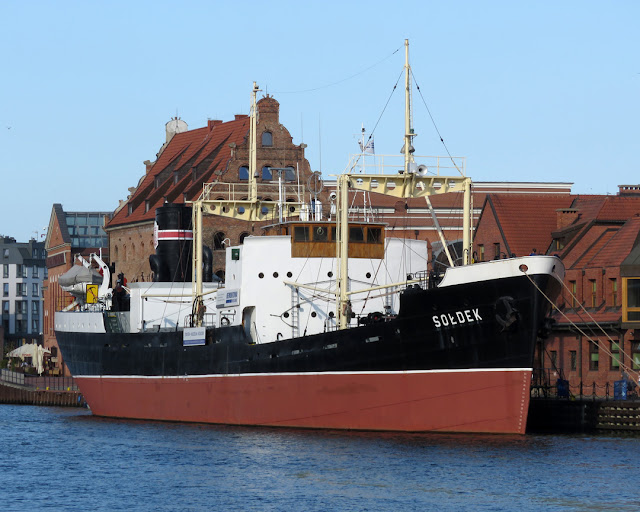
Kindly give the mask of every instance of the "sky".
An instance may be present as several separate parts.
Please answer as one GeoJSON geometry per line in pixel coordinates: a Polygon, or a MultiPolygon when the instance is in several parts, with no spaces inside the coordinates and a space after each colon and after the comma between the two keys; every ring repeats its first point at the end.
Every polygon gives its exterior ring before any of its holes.
{"type": "Polygon", "coordinates": [[[249,114],[252,81],[280,102],[280,119],[297,144],[304,142],[311,167],[326,178],[344,171],[350,155],[358,152],[357,139],[362,126],[374,134],[376,154],[397,154],[402,146],[404,97],[401,85],[393,92],[404,65],[404,39],[410,39],[410,63],[420,91],[413,94],[416,154],[465,156],[467,173],[475,181],[571,182],[575,194],[615,194],[620,184],[640,184],[638,129],[640,118],[640,1],[431,1],[409,2],[403,5],[386,1],[260,2],[236,1],[88,1],[0,0],[0,233],[24,242],[31,238],[43,240],[54,203],[61,203],[66,211],[113,211],[145,172],[144,160],[153,160],[165,139],[165,123],[177,115],[193,129],[205,126],[208,119],[232,120],[235,114],[249,114]]]}

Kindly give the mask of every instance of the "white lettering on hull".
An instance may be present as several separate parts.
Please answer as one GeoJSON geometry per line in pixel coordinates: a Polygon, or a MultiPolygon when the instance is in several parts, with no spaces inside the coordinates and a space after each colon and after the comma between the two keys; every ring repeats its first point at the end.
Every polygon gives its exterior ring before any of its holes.
{"type": "Polygon", "coordinates": [[[436,328],[452,326],[469,323],[476,323],[483,320],[477,307],[472,309],[469,309],[455,312],[432,316],[432,320],[436,328]]]}

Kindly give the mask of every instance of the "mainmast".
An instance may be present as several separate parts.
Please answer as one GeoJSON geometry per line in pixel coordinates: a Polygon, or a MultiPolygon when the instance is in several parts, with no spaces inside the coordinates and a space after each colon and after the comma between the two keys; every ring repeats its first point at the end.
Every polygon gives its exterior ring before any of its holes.
{"type": "Polygon", "coordinates": [[[249,151],[250,155],[249,162],[249,182],[248,201],[255,201],[257,197],[257,183],[256,179],[257,157],[257,105],[256,96],[258,91],[260,91],[256,82],[254,80],[251,96],[250,125],[250,135],[249,139],[250,147],[249,151]]]}
{"type": "Polygon", "coordinates": [[[404,173],[407,174],[411,171],[411,165],[414,161],[413,154],[414,152],[413,139],[416,135],[413,130],[412,126],[411,109],[411,81],[410,77],[411,73],[411,69],[409,63],[409,43],[408,39],[405,39],[405,64],[404,68],[405,72],[405,121],[403,153],[404,157],[404,173]]]}

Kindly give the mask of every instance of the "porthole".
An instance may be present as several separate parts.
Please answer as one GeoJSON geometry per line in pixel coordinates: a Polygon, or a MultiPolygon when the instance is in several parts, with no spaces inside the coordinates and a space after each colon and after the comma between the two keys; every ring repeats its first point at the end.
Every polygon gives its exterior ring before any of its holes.
{"type": "Polygon", "coordinates": [[[366,278],[369,279],[371,278],[371,273],[369,272],[366,273],[366,278]]]}
{"type": "Polygon", "coordinates": [[[291,278],[292,276],[292,272],[288,271],[290,272],[286,272],[288,273],[286,274],[288,278],[291,278]]]}
{"type": "Polygon", "coordinates": [[[274,278],[278,278],[279,275],[278,272],[274,272],[273,275],[274,278]]]}
{"type": "Polygon", "coordinates": [[[330,313],[329,311],[329,316],[330,318],[334,318],[335,315],[333,311],[331,311],[330,313]]]}
{"type": "Polygon", "coordinates": [[[289,313],[287,312],[286,311],[283,315],[284,318],[289,318],[289,313]]]}
{"type": "Polygon", "coordinates": [[[264,275],[261,271],[258,275],[259,278],[262,279],[264,278],[264,275]]]}
{"type": "Polygon", "coordinates": [[[311,317],[315,318],[317,315],[317,313],[316,312],[312,312],[311,315],[311,317]]]}
{"type": "Polygon", "coordinates": [[[329,271],[327,274],[327,275],[329,278],[333,277],[333,272],[329,271]]]}

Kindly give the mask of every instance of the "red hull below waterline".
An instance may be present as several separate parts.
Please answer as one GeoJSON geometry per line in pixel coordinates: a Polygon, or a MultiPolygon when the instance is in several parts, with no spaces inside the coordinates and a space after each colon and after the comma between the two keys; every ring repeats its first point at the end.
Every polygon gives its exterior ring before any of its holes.
{"type": "Polygon", "coordinates": [[[524,434],[528,412],[531,369],[492,369],[488,370],[451,370],[383,372],[214,375],[181,377],[111,376],[97,377],[78,376],[76,380],[94,415],[108,417],[237,425],[276,426],[327,429],[423,432],[511,433],[524,434]]]}

